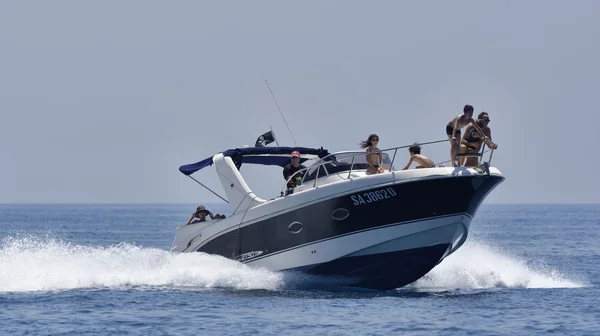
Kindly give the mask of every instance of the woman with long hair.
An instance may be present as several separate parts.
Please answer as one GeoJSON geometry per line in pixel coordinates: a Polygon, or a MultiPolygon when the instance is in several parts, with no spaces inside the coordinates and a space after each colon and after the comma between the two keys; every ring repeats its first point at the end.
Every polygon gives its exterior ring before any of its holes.
{"type": "Polygon", "coordinates": [[[375,174],[384,172],[382,165],[383,157],[381,152],[378,147],[379,140],[379,136],[375,134],[372,134],[368,136],[367,140],[360,143],[361,148],[366,148],[366,160],[368,165],[367,170],[367,174],[375,174]]]}

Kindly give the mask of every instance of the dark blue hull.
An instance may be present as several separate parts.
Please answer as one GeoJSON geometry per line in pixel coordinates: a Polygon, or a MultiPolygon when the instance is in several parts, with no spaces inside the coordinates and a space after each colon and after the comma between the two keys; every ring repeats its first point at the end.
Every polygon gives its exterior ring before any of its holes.
{"type": "MultiPolygon", "coordinates": [[[[425,179],[365,190],[343,195],[298,209],[288,211],[219,236],[196,248],[196,251],[220,255],[245,262],[254,261],[275,256],[304,246],[370,230],[376,230],[392,224],[401,225],[445,216],[464,215],[473,218],[478,208],[488,193],[505,178],[499,176],[481,175],[472,175],[433,179],[425,179]]],[[[362,256],[345,257],[320,264],[303,266],[301,271],[316,275],[352,277],[354,286],[377,289],[390,289],[404,286],[424,276],[446,256],[449,244],[442,244],[419,248],[362,256]]]]}
{"type": "Polygon", "coordinates": [[[342,258],[329,262],[301,268],[303,272],[314,275],[342,277],[347,279],[346,285],[381,290],[387,290],[401,287],[409,284],[419,279],[433,269],[444,257],[450,245],[446,244],[386,253],[342,258]]]}

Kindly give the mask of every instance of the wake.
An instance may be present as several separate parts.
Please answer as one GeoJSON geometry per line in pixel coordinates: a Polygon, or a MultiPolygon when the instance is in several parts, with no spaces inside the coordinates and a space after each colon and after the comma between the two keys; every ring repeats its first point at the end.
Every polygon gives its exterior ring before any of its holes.
{"type": "Polygon", "coordinates": [[[509,288],[571,288],[586,287],[585,282],[572,279],[558,270],[550,267],[529,265],[527,261],[487,244],[469,241],[455,253],[447,258],[424,277],[410,285],[414,289],[438,289],[442,290],[461,289],[509,288]]]}
{"type": "Polygon", "coordinates": [[[261,269],[255,269],[226,258],[199,253],[175,254],[161,249],[145,248],[125,243],[107,247],[95,247],[74,245],[52,238],[28,237],[16,239],[6,239],[0,247],[0,292],[16,292],[49,291],[88,288],[119,288],[137,286],[164,287],[183,287],[206,288],[221,287],[239,289],[276,289],[282,286],[282,274],[261,269]]]}
{"type": "MultiPolygon", "coordinates": [[[[244,290],[254,290],[321,289],[331,287],[330,280],[292,272],[275,272],[264,269],[256,269],[226,258],[202,253],[189,253],[179,254],[155,248],[147,248],[125,243],[105,247],[76,245],[51,237],[30,236],[26,237],[7,237],[0,244],[0,293],[17,292],[54,291],[78,289],[110,288],[114,289],[139,288],[190,288],[194,289],[225,288],[244,290]]],[[[423,278],[408,286],[408,289],[423,290],[443,290],[491,288],[564,288],[582,287],[586,284],[570,279],[556,269],[534,269],[518,258],[483,244],[469,242],[456,253],[449,257],[423,278]]]]}

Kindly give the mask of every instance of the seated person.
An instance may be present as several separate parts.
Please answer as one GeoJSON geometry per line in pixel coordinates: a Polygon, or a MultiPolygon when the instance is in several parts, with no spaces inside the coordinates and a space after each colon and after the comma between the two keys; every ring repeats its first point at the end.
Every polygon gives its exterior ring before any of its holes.
{"type": "Polygon", "coordinates": [[[421,154],[421,147],[416,144],[408,148],[410,155],[410,159],[406,166],[402,169],[405,170],[409,169],[413,161],[414,161],[420,165],[415,167],[416,169],[425,168],[431,168],[435,167],[435,163],[427,157],[421,154]]]}
{"type": "Polygon", "coordinates": [[[212,219],[224,219],[226,215],[219,215],[221,214],[214,215],[203,206],[201,204],[199,207],[198,205],[196,212],[193,213],[191,217],[187,222],[186,225],[191,224],[193,224],[206,221],[206,216],[208,215],[212,219]],[[197,220],[193,220],[194,218],[198,218],[197,220]]]}
{"type": "Polygon", "coordinates": [[[300,164],[300,153],[297,151],[293,151],[291,154],[291,162],[284,167],[283,173],[284,179],[287,181],[293,174],[295,179],[290,180],[287,184],[287,188],[295,188],[297,185],[298,176],[301,180],[304,174],[304,172],[299,173],[295,175],[294,174],[299,171],[306,168],[305,166],[300,164]]]}
{"type": "Polygon", "coordinates": [[[363,148],[366,148],[366,160],[368,165],[367,170],[367,174],[372,174],[385,173],[382,166],[383,156],[381,152],[378,147],[379,141],[379,136],[375,134],[370,134],[366,141],[362,141],[359,145],[363,148]]]}

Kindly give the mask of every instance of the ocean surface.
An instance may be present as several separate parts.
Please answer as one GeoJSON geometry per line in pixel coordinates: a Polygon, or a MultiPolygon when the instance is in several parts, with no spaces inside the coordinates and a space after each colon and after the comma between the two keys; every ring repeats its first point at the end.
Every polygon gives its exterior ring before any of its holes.
{"type": "MultiPolygon", "coordinates": [[[[356,291],[332,287],[318,279],[300,274],[253,269],[225,258],[198,253],[177,255],[169,251],[176,227],[184,223],[197,204],[179,205],[0,205],[0,335],[432,335],[600,335],[600,205],[482,205],[471,226],[471,232],[466,244],[422,279],[404,288],[388,291],[356,291]]],[[[210,206],[213,212],[227,212],[223,205],[210,206]]]]}

